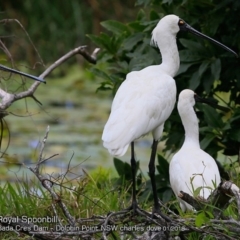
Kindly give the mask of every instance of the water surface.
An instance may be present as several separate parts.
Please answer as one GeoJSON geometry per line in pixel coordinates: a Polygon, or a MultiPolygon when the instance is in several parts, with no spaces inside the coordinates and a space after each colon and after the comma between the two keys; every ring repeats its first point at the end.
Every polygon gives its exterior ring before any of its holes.
{"type": "MultiPolygon", "coordinates": [[[[88,79],[89,74],[86,74],[79,66],[75,66],[69,69],[69,74],[61,78],[46,78],[47,84],[42,84],[37,90],[35,97],[42,103],[42,107],[30,98],[16,102],[10,107],[9,111],[19,116],[10,115],[5,118],[11,133],[10,143],[4,160],[9,162],[14,161],[21,163],[29,164],[36,161],[38,156],[39,144],[42,140],[45,134],[47,126],[50,126],[50,131],[44,151],[44,155],[46,158],[58,153],[58,155],[48,162],[46,170],[48,173],[56,172],[60,173],[65,171],[70,158],[71,160],[71,165],[76,165],[81,163],[80,167],[90,170],[103,166],[114,170],[112,158],[106,149],[102,146],[101,135],[109,114],[112,98],[110,91],[104,92],[96,92],[97,87],[99,86],[100,80],[94,80],[88,79]]],[[[136,143],[136,151],[137,159],[141,161],[141,167],[143,171],[147,171],[147,165],[150,154],[151,136],[147,136],[136,143]]],[[[11,175],[23,171],[11,166],[3,170],[11,175]]],[[[130,149],[129,149],[125,156],[121,157],[122,160],[129,161],[130,157],[130,149]]],[[[32,80],[28,80],[30,85],[32,80]]],[[[75,171],[79,171],[78,167],[75,171]]]]}

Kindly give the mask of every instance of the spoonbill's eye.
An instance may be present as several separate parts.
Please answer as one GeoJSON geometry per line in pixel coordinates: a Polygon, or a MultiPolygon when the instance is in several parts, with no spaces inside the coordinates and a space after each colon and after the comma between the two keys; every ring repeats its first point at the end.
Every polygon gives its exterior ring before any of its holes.
{"type": "Polygon", "coordinates": [[[180,19],[178,24],[180,25],[184,25],[186,23],[182,20],[181,21],[180,19]]]}

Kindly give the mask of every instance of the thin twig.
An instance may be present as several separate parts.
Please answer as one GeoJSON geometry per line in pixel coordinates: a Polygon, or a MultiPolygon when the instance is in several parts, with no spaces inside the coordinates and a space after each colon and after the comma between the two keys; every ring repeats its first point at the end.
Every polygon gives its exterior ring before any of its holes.
{"type": "Polygon", "coordinates": [[[41,183],[44,188],[48,190],[48,191],[51,195],[54,202],[58,204],[62,210],[64,215],[65,215],[70,225],[71,226],[75,226],[75,221],[74,217],[72,217],[67,207],[62,201],[60,196],[56,193],[55,192],[52,187],[53,185],[51,181],[45,178],[41,175],[39,170],[40,166],[45,160],[42,158],[44,149],[47,139],[50,127],[48,125],[46,132],[45,136],[44,136],[40,150],[39,157],[37,163],[35,167],[29,167],[30,170],[34,173],[41,183]]]}
{"type": "Polygon", "coordinates": [[[23,30],[29,41],[33,47],[38,56],[40,60],[42,65],[45,66],[43,61],[39,53],[32,40],[28,33],[22,24],[16,19],[2,19],[0,22],[1,23],[5,24],[11,22],[16,22],[21,28],[23,30]]]}
{"type": "MultiPolygon", "coordinates": [[[[85,59],[92,63],[96,63],[96,55],[99,50],[100,49],[95,49],[91,55],[86,51],[86,46],[80,46],[70,51],[59,59],[54,63],[47,68],[39,77],[43,79],[47,77],[52,71],[73,56],[77,54],[78,54],[82,55],[85,59]]],[[[2,98],[2,100],[0,106],[0,110],[5,110],[9,107],[10,107],[12,103],[18,100],[28,97],[32,97],[34,93],[37,90],[38,86],[42,83],[38,82],[34,82],[28,89],[28,90],[15,94],[11,94],[1,89],[0,90],[0,98],[2,98]]]]}

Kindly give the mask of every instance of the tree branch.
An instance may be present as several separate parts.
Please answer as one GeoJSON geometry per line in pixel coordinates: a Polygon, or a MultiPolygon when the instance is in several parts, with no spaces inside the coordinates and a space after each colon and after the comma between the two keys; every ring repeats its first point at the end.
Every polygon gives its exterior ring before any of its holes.
{"type": "MultiPolygon", "coordinates": [[[[81,46],[72,50],[63,56],[54,63],[47,68],[39,77],[45,79],[52,71],[74,55],[79,54],[81,55],[87,60],[91,63],[95,64],[96,62],[96,56],[100,49],[96,48],[91,55],[86,51],[86,46],[81,46]]],[[[33,95],[36,90],[41,83],[39,82],[34,82],[29,88],[27,91],[25,91],[15,94],[11,94],[1,89],[0,90],[0,98],[2,98],[2,100],[0,106],[0,110],[5,110],[14,102],[23,98],[29,97],[33,97],[33,95]]]]}
{"type": "Polygon", "coordinates": [[[38,161],[35,167],[34,168],[30,167],[29,168],[36,176],[39,180],[44,188],[48,190],[48,191],[51,195],[53,200],[57,203],[58,203],[67,219],[68,219],[70,226],[74,227],[75,225],[75,220],[71,215],[68,210],[66,206],[58,195],[53,189],[53,182],[45,178],[40,174],[39,169],[41,164],[46,161],[46,160],[42,158],[43,152],[48,135],[50,127],[48,125],[46,132],[46,134],[42,142],[41,149],[39,155],[38,161]]]}
{"type": "Polygon", "coordinates": [[[218,219],[221,215],[222,213],[228,206],[232,197],[235,197],[238,208],[238,215],[240,219],[240,192],[239,188],[235,184],[230,181],[225,181],[220,183],[218,187],[214,190],[208,198],[209,199],[205,199],[199,198],[200,197],[195,198],[187,193],[180,191],[180,194],[177,196],[180,198],[192,206],[193,206],[194,209],[199,210],[203,209],[206,204],[210,204],[216,206],[214,210],[214,216],[218,219]]]}

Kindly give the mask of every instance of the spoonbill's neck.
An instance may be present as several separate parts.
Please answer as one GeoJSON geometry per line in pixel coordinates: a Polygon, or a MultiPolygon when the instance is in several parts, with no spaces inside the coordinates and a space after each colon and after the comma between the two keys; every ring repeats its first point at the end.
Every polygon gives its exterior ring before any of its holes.
{"type": "Polygon", "coordinates": [[[179,54],[176,42],[176,36],[172,34],[167,34],[166,36],[166,32],[162,34],[162,37],[158,39],[157,43],[160,50],[162,56],[162,60],[161,69],[171,76],[174,77],[176,74],[178,72],[180,63],[179,54]]]}
{"type": "Polygon", "coordinates": [[[190,104],[186,104],[185,106],[181,106],[178,110],[185,130],[185,136],[184,145],[188,145],[190,144],[192,146],[200,147],[199,140],[199,133],[198,120],[195,112],[193,108],[190,104]]]}

